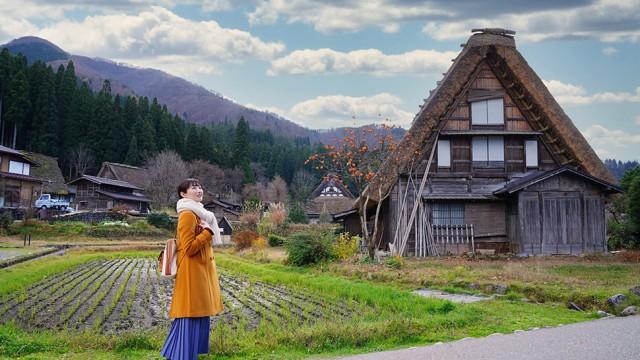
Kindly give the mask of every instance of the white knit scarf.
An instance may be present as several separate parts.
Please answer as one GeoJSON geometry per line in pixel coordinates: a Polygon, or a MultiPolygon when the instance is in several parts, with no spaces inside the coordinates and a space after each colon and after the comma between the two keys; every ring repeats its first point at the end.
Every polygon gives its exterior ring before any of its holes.
{"type": "Polygon", "coordinates": [[[203,204],[194,200],[186,198],[182,198],[177,201],[176,208],[178,214],[183,211],[191,211],[195,213],[197,217],[201,219],[210,225],[213,232],[213,244],[222,244],[221,237],[221,232],[214,214],[204,208],[203,204]]]}

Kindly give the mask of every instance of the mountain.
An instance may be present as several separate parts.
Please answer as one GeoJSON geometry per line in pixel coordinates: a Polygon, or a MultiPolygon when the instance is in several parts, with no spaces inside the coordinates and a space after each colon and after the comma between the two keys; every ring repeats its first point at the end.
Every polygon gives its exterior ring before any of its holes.
{"type": "MultiPolygon", "coordinates": [[[[310,141],[328,143],[344,134],[345,128],[322,131],[309,129],[299,125],[276,114],[246,107],[201,86],[159,70],[132,66],[114,62],[110,60],[69,54],[51,42],[34,36],[29,36],[16,39],[0,47],[6,47],[12,54],[22,53],[31,63],[40,60],[51,65],[54,69],[61,65],[66,65],[70,60],[74,63],[76,75],[89,84],[92,89],[99,91],[105,78],[110,80],[112,92],[126,96],[131,95],[145,96],[151,99],[155,97],[160,104],[165,104],[170,112],[177,114],[189,122],[201,124],[216,122],[225,122],[236,123],[242,115],[253,129],[269,130],[275,134],[290,137],[308,137],[310,141]]],[[[401,136],[405,130],[398,130],[394,135],[401,136]]]]}
{"type": "Polygon", "coordinates": [[[226,122],[235,123],[243,115],[253,129],[269,129],[275,134],[291,137],[308,137],[313,141],[319,141],[318,131],[308,129],[275,114],[252,109],[236,103],[201,86],[159,70],[129,66],[104,59],[73,55],[69,54],[51,42],[37,37],[30,36],[16,39],[4,45],[12,54],[22,53],[31,62],[41,60],[56,68],[61,64],[65,65],[69,60],[73,61],[77,76],[89,83],[94,90],[100,90],[104,79],[110,80],[113,92],[123,95],[135,95],[158,99],[158,103],[165,104],[172,113],[176,113],[189,122],[201,124],[213,122],[226,122]]]}

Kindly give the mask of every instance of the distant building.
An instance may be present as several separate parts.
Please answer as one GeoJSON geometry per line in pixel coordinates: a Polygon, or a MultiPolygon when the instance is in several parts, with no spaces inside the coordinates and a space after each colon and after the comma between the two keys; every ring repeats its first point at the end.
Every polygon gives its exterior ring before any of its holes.
{"type": "Polygon", "coordinates": [[[76,200],[77,206],[77,210],[109,210],[116,206],[124,205],[131,211],[142,213],[148,213],[151,200],[147,198],[143,195],[143,189],[137,186],[124,181],[117,180],[101,177],[84,175],[68,183],[70,185],[75,185],[77,189],[76,200]]]}
{"type": "Polygon", "coordinates": [[[96,176],[115,180],[125,181],[142,189],[145,189],[148,176],[147,169],[130,165],[105,161],[103,162],[100,170],[96,176]]]}
{"type": "Polygon", "coordinates": [[[34,167],[40,167],[39,163],[27,157],[20,151],[0,145],[0,208],[19,209],[31,208],[36,200],[41,194],[43,181],[39,178],[35,177],[32,172],[34,167]]]}
{"type": "Polygon", "coordinates": [[[73,203],[75,199],[75,187],[71,187],[66,184],[60,168],[58,164],[57,158],[37,153],[22,151],[25,157],[32,160],[40,165],[31,169],[33,176],[42,180],[42,194],[50,194],[52,199],[64,200],[73,203]]]}
{"type": "Polygon", "coordinates": [[[335,214],[343,212],[352,209],[355,197],[344,185],[337,175],[331,173],[326,175],[316,189],[311,193],[311,199],[305,205],[305,209],[308,217],[311,223],[318,223],[321,213],[326,212],[332,217],[335,214]]]}
{"type": "Polygon", "coordinates": [[[217,219],[227,218],[228,221],[238,221],[242,207],[241,205],[214,198],[203,205],[206,209],[214,213],[217,219]]]}

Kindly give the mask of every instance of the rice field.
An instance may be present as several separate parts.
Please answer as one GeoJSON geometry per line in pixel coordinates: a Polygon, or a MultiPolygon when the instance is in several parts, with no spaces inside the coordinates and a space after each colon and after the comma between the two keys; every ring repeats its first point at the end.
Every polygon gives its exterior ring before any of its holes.
{"type": "MultiPolygon", "coordinates": [[[[157,326],[165,326],[169,323],[168,313],[174,280],[161,278],[156,269],[156,261],[148,258],[121,258],[117,259],[92,261],[46,278],[21,291],[5,296],[0,302],[0,318],[2,323],[13,322],[22,328],[30,330],[92,330],[104,333],[117,333],[133,330],[147,330],[157,326]]],[[[245,276],[220,271],[220,281],[225,309],[222,313],[211,318],[213,328],[222,323],[233,328],[254,329],[265,323],[292,326],[312,325],[319,320],[328,321],[338,321],[351,317],[351,312],[348,307],[317,295],[257,281],[251,281],[245,276]]]]}

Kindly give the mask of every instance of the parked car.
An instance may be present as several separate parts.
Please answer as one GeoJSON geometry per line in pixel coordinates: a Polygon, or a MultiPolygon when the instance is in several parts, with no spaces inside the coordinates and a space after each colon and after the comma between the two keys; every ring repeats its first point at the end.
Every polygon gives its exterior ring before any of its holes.
{"type": "Polygon", "coordinates": [[[60,209],[65,210],[69,207],[70,203],[68,201],[59,199],[53,199],[50,194],[42,194],[39,198],[35,203],[35,208],[45,209],[49,208],[50,209],[60,209]]]}

